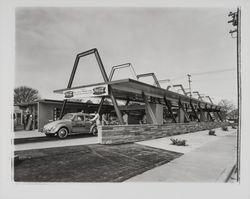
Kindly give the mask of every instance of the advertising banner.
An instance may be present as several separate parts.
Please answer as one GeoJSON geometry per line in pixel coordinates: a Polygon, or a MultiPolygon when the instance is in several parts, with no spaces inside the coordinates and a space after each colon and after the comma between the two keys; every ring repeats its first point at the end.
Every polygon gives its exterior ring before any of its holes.
{"type": "Polygon", "coordinates": [[[108,85],[106,84],[102,84],[104,85],[100,85],[87,87],[80,88],[68,90],[67,91],[63,91],[64,99],[74,99],[83,98],[96,97],[107,96],[108,94],[108,85]]]}

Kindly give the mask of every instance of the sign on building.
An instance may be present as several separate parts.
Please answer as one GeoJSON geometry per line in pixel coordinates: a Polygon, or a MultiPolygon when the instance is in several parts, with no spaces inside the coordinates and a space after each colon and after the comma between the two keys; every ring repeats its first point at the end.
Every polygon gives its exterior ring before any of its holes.
{"type": "Polygon", "coordinates": [[[64,97],[66,99],[72,99],[85,98],[94,97],[107,96],[109,94],[108,91],[108,85],[106,84],[102,84],[104,85],[93,86],[80,88],[68,90],[67,91],[63,91],[64,97]]]}

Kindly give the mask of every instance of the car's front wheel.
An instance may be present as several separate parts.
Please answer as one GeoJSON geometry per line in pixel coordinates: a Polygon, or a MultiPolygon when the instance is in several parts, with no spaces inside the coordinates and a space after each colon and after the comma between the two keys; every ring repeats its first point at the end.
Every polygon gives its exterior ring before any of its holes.
{"type": "Polygon", "coordinates": [[[68,129],[64,127],[63,127],[59,129],[57,134],[58,138],[63,139],[67,137],[68,135],[68,129]]]}

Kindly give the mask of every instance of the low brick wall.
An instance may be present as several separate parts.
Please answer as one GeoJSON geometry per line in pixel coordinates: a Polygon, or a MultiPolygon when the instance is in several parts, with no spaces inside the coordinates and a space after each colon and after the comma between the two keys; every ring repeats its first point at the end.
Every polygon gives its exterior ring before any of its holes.
{"type": "Polygon", "coordinates": [[[194,123],[173,123],[162,125],[155,125],[151,124],[141,125],[126,125],[104,126],[100,126],[98,136],[99,142],[102,144],[116,144],[136,142],[141,141],[158,138],[176,135],[205,130],[217,128],[224,126],[228,126],[229,124],[225,122],[202,122],[198,123],[196,122],[194,123]]]}

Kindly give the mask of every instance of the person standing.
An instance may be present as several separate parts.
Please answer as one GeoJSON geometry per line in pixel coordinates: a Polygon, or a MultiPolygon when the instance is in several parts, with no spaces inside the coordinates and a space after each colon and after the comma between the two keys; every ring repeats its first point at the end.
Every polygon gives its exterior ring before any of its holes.
{"type": "Polygon", "coordinates": [[[89,120],[92,122],[94,122],[95,121],[97,126],[100,125],[101,125],[100,118],[100,117],[99,113],[95,111],[95,115],[93,119],[89,120]]]}
{"type": "Polygon", "coordinates": [[[145,113],[143,116],[142,123],[145,124],[147,123],[147,118],[145,113]]]}
{"type": "Polygon", "coordinates": [[[123,116],[123,121],[125,125],[128,125],[128,114],[125,112],[124,111],[122,118],[123,116]]]}
{"type": "Polygon", "coordinates": [[[94,118],[93,118],[88,121],[93,122],[90,128],[90,132],[94,134],[95,135],[96,135],[98,131],[98,127],[101,126],[100,116],[98,112],[95,111],[95,115],[94,118]],[[96,133],[94,128],[97,128],[97,130],[96,133]],[[95,133],[93,133],[94,131],[95,133]]]}
{"type": "Polygon", "coordinates": [[[102,125],[107,125],[108,123],[107,116],[108,115],[104,113],[103,115],[102,113],[102,125]]]}

